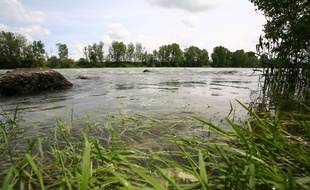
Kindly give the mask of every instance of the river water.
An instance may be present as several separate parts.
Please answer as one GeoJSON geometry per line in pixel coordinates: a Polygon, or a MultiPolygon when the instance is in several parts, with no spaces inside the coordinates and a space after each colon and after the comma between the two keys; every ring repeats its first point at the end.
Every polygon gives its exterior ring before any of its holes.
{"type": "MultiPolygon", "coordinates": [[[[57,71],[64,75],[69,81],[73,83],[73,88],[63,91],[47,92],[31,95],[27,95],[11,97],[0,97],[0,107],[9,114],[13,114],[17,105],[18,107],[18,115],[22,117],[24,121],[42,126],[49,123],[55,122],[55,117],[69,118],[73,115],[75,117],[82,117],[86,115],[97,118],[107,114],[118,114],[130,116],[139,114],[164,118],[199,117],[203,119],[214,118],[214,120],[219,119],[223,119],[229,114],[232,105],[236,109],[234,113],[234,117],[244,117],[247,113],[236,101],[236,99],[247,105],[252,101],[251,97],[257,93],[259,84],[259,73],[253,73],[252,69],[222,68],[150,68],[151,72],[143,73],[144,68],[98,68],[94,69],[58,69],[57,71]],[[86,76],[92,78],[87,80],[77,79],[78,76],[86,76]]],[[[7,72],[1,69],[0,73],[7,72]]]]}

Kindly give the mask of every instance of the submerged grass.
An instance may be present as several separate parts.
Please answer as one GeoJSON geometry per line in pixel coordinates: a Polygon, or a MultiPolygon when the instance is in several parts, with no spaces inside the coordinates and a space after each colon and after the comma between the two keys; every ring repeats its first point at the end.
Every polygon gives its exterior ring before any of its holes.
{"type": "Polygon", "coordinates": [[[17,108],[12,117],[3,111],[0,121],[1,130],[0,135],[0,185],[1,189],[109,189],[217,189],[310,189],[310,171],[309,120],[291,120],[290,125],[303,130],[303,134],[293,133],[286,129],[288,121],[277,111],[273,117],[261,117],[240,103],[252,116],[242,124],[233,122],[231,118],[225,118],[231,129],[227,130],[221,126],[198,118],[194,121],[165,121],[139,115],[132,117],[121,116],[121,117],[110,116],[103,122],[97,122],[90,119],[82,127],[71,117],[69,124],[58,118],[56,126],[52,131],[53,136],[27,138],[26,146],[16,142],[17,131],[22,127],[17,120],[17,108]],[[209,136],[202,136],[194,130],[198,127],[192,127],[193,135],[182,135],[186,128],[191,128],[191,125],[202,127],[201,133],[205,133],[209,136]]]}

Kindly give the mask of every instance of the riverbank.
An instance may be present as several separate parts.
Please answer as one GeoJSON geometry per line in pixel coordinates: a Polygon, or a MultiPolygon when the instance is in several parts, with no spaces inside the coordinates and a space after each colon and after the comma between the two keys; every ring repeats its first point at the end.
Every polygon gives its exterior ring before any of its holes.
{"type": "Polygon", "coordinates": [[[227,117],[225,122],[229,123],[230,129],[226,131],[221,125],[199,119],[191,120],[164,120],[140,115],[119,117],[107,116],[105,123],[94,120],[84,120],[84,127],[76,126],[77,122],[74,117],[66,121],[59,118],[55,127],[50,129],[51,136],[34,137],[23,136],[23,129],[18,119],[18,113],[10,115],[4,113],[0,115],[7,120],[1,123],[1,156],[7,163],[1,162],[1,173],[2,189],[20,189],[24,188],[35,189],[60,189],[169,189],[310,189],[310,172],[309,121],[294,123],[303,129],[302,135],[292,134],[282,126],[288,125],[277,112],[271,117],[262,118],[257,116],[254,112],[248,110],[252,117],[241,124],[237,124],[227,117]],[[192,134],[182,134],[183,127],[192,128],[192,134]]]}

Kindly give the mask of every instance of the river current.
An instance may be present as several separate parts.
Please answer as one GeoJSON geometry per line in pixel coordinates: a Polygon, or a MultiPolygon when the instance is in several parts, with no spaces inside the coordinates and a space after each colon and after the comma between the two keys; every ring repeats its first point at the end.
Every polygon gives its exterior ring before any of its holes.
{"type": "MultiPolygon", "coordinates": [[[[235,108],[234,113],[236,117],[242,117],[246,115],[246,111],[236,102],[236,99],[247,105],[253,100],[250,98],[258,92],[260,82],[259,81],[260,73],[253,73],[253,69],[221,68],[149,68],[151,72],[143,73],[144,68],[97,68],[93,69],[55,69],[65,76],[74,85],[71,89],[60,91],[47,92],[29,95],[10,97],[0,97],[0,107],[9,114],[13,114],[18,105],[18,115],[22,117],[24,121],[43,125],[47,123],[55,122],[55,118],[60,117],[64,118],[89,116],[97,118],[107,114],[111,115],[116,114],[133,116],[137,114],[164,118],[199,117],[203,119],[214,118],[224,119],[231,112],[231,107],[235,108]],[[79,76],[91,77],[89,79],[77,79],[79,76]]],[[[0,74],[6,72],[6,70],[0,70],[0,74]]]]}

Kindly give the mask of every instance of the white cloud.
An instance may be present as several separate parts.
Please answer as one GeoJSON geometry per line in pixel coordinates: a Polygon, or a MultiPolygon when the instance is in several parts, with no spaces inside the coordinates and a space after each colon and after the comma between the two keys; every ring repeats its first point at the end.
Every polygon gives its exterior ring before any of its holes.
{"type": "Polygon", "coordinates": [[[113,24],[109,24],[107,28],[108,28],[108,34],[111,39],[119,40],[123,40],[129,37],[129,32],[122,23],[111,23],[113,24]]]}
{"type": "Polygon", "coordinates": [[[68,45],[71,47],[69,47],[70,53],[70,58],[75,60],[79,60],[79,59],[84,57],[84,53],[83,51],[85,46],[88,46],[85,44],[80,43],[76,42],[74,42],[68,45]]]}
{"type": "Polygon", "coordinates": [[[3,31],[10,31],[10,27],[6,25],[0,23],[0,30],[3,31]]]}
{"type": "Polygon", "coordinates": [[[17,22],[24,22],[36,24],[42,24],[44,21],[46,17],[46,16],[43,12],[39,11],[35,11],[31,12],[30,11],[26,11],[21,3],[17,0],[0,0],[1,9],[0,16],[1,19],[6,19],[11,20],[17,22]]]}
{"type": "Polygon", "coordinates": [[[199,12],[206,11],[212,9],[221,4],[229,2],[231,0],[150,0],[150,3],[157,6],[165,8],[174,8],[184,10],[190,12],[199,12]]]}
{"type": "Polygon", "coordinates": [[[40,25],[33,25],[28,27],[22,28],[18,28],[18,29],[21,33],[26,34],[38,36],[47,36],[51,35],[51,32],[47,29],[42,28],[40,25]]]}
{"type": "Polygon", "coordinates": [[[43,12],[39,11],[27,11],[22,4],[22,3],[17,0],[0,0],[1,11],[0,12],[0,26],[0,30],[5,31],[7,31],[20,34],[24,36],[31,42],[33,41],[33,36],[50,36],[51,34],[50,30],[46,29],[41,26],[44,22],[46,18],[46,16],[43,12]]]}
{"type": "Polygon", "coordinates": [[[47,29],[42,28],[40,25],[32,25],[28,27],[13,27],[5,25],[0,23],[0,31],[7,31],[20,34],[26,36],[27,38],[30,42],[33,41],[32,35],[33,36],[50,36],[51,34],[51,32],[47,29]]]}
{"type": "Polygon", "coordinates": [[[245,49],[246,51],[255,49],[255,40],[261,32],[261,23],[265,22],[264,17],[255,13],[254,7],[249,1],[233,0],[150,0],[142,1],[138,0],[128,1],[124,1],[122,4],[115,2],[95,0],[91,4],[83,1],[78,1],[70,6],[64,6],[63,1],[58,0],[50,1],[48,7],[45,1],[13,0],[0,0],[0,30],[15,32],[27,37],[31,43],[32,38],[42,40],[46,46],[46,50],[51,50],[51,55],[56,43],[67,43],[70,51],[70,56],[75,59],[83,57],[83,47],[99,41],[104,42],[105,56],[108,52],[108,48],[113,40],[124,42],[126,44],[139,42],[146,48],[149,54],[163,45],[174,43],[178,43],[182,49],[186,48],[192,45],[207,49],[210,54],[215,46],[222,45],[233,51],[237,49],[245,49]],[[262,19],[254,19],[257,17],[262,17],[262,19]],[[40,10],[46,10],[46,12],[40,12],[40,10]],[[106,2],[108,6],[103,6],[106,2]],[[48,19],[45,24],[45,18],[48,19]]]}
{"type": "Polygon", "coordinates": [[[201,23],[198,17],[192,15],[188,15],[188,16],[182,18],[182,23],[189,27],[197,27],[201,26],[201,23]]]}

